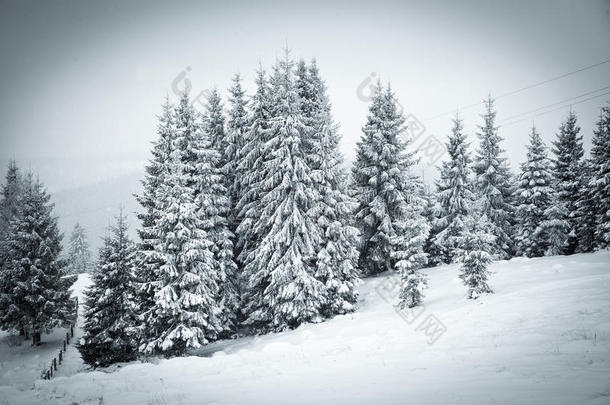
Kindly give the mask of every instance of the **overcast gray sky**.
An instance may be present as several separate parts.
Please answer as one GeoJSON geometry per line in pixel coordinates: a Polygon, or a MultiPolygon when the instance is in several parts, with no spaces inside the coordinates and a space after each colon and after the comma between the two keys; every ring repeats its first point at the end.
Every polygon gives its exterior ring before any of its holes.
{"type": "MultiPolygon", "coordinates": [[[[245,76],[247,89],[252,92],[254,71],[259,61],[269,67],[287,43],[294,57],[316,58],[329,89],[335,118],[341,125],[344,153],[350,161],[368,109],[363,97],[372,74],[390,81],[406,113],[415,115],[427,127],[424,137],[432,133],[443,142],[450,126],[451,114],[437,115],[461,107],[466,131],[473,133],[483,106],[464,108],[480,101],[489,93],[503,95],[610,59],[610,1],[600,1],[380,1],[309,1],[203,2],[105,1],[0,1],[0,160],[14,157],[38,171],[51,188],[63,188],[140,169],[149,152],[149,142],[155,138],[156,117],[165,94],[173,95],[171,82],[184,72],[192,84],[194,94],[215,85],[225,92],[235,71],[245,76]]],[[[570,103],[578,114],[588,147],[598,110],[610,97],[610,81],[610,62],[497,99],[498,122],[519,122],[500,128],[508,155],[515,168],[524,158],[528,132],[533,121],[547,142],[551,140],[570,103]],[[556,111],[530,118],[547,110],[556,111]]]]}

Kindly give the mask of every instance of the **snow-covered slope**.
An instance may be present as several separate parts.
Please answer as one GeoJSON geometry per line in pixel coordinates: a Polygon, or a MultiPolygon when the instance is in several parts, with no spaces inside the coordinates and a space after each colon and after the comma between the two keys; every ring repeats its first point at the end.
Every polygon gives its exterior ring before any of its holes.
{"type": "Polygon", "coordinates": [[[393,284],[388,276],[367,280],[361,288],[361,308],[356,314],[338,317],[320,325],[305,325],[293,331],[214,344],[189,357],[129,365],[112,372],[89,372],[37,382],[29,398],[32,403],[91,404],[372,404],[610,404],[610,251],[591,254],[533,259],[519,258],[492,264],[491,283],[497,293],[467,302],[455,266],[442,266],[429,271],[430,280],[423,312],[397,314],[384,298],[385,291],[393,284]],[[441,322],[430,328],[431,320],[441,322]]]}
{"type": "MultiPolygon", "coordinates": [[[[42,335],[43,345],[31,347],[31,340],[24,342],[21,337],[10,336],[5,332],[0,332],[0,405],[3,397],[12,398],[9,404],[30,403],[31,399],[22,401],[15,398],[27,398],[31,396],[29,389],[33,386],[35,381],[40,378],[43,368],[48,368],[52,359],[57,356],[65,336],[66,328],[57,328],[51,333],[42,335]]],[[[67,347],[64,361],[58,369],[57,376],[63,376],[72,375],[84,369],[84,365],[76,348],[72,344],[67,347]]],[[[91,282],[89,274],[80,274],[72,288],[74,296],[78,296],[81,307],[81,316],[84,299],[84,291],[91,282]]],[[[77,324],[75,332],[75,338],[79,337],[82,318],[77,324]]]]}

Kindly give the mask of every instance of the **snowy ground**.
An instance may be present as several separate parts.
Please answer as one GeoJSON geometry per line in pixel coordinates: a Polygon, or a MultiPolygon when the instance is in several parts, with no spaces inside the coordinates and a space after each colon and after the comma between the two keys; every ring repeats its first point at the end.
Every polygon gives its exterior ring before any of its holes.
{"type": "MultiPolygon", "coordinates": [[[[42,336],[43,345],[35,347],[31,346],[31,340],[25,341],[19,336],[10,336],[4,332],[0,331],[0,404],[4,405],[2,401],[6,400],[10,404],[30,404],[31,391],[35,381],[39,379],[43,368],[48,368],[53,358],[57,356],[65,337],[66,329],[58,328],[50,334],[42,336]]],[[[85,369],[84,365],[76,348],[71,343],[67,348],[64,360],[57,370],[57,376],[69,376],[85,369]]],[[[89,274],[80,274],[73,287],[73,296],[78,296],[82,312],[82,303],[84,302],[83,291],[90,282],[89,274]]],[[[82,319],[79,319],[75,333],[76,340],[81,334],[80,326],[82,319]]]]}
{"type": "MultiPolygon", "coordinates": [[[[431,269],[425,307],[422,312],[397,314],[385,300],[382,286],[392,285],[387,276],[367,280],[361,288],[361,308],[356,314],[338,317],[320,325],[306,325],[289,332],[213,344],[189,357],[128,365],[112,372],[86,372],[35,383],[31,391],[0,391],[0,404],[5,393],[9,404],[214,404],[362,404],[379,403],[388,404],[423,403],[446,404],[610,404],[610,252],[535,259],[520,258],[493,264],[491,283],[497,293],[467,302],[455,265],[431,269]],[[436,318],[446,330],[426,326],[436,318]]],[[[10,379],[10,367],[17,367],[17,359],[2,364],[2,384],[16,384],[23,390],[28,381],[10,379]]],[[[3,346],[1,353],[6,356],[7,348],[3,346]]]]}

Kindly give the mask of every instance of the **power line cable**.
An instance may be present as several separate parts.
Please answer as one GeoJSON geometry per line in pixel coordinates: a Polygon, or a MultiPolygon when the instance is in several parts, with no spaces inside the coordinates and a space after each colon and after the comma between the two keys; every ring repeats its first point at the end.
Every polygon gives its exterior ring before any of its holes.
{"type": "MultiPolygon", "coordinates": [[[[522,92],[563,78],[600,66],[610,62],[610,58],[591,65],[557,76],[511,91],[503,93],[493,98],[496,100],[502,98],[522,92]]],[[[422,121],[427,122],[435,119],[453,113],[459,109],[453,109],[427,118],[422,121]]],[[[483,104],[483,102],[477,102],[458,108],[461,110],[469,109],[483,104]]]]}
{"type": "Polygon", "coordinates": [[[606,86],[601,88],[581,94],[580,95],[568,98],[561,101],[550,104],[528,111],[521,113],[502,119],[501,122],[507,122],[515,118],[532,113],[543,110],[550,107],[561,104],[580,98],[599,92],[605,90],[610,89],[610,86],[606,86]]]}
{"type": "Polygon", "coordinates": [[[574,103],[570,103],[538,114],[533,115],[533,116],[503,124],[498,125],[498,128],[503,127],[509,126],[517,123],[532,119],[539,116],[543,115],[571,106],[579,104],[610,94],[610,92],[607,92],[591,97],[585,99],[574,103]]]}

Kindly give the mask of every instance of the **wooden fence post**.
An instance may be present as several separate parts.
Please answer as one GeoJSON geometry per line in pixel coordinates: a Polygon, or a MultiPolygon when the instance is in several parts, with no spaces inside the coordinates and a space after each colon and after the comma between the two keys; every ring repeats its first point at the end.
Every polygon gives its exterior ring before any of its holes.
{"type": "Polygon", "coordinates": [[[74,335],[74,325],[71,325],[70,329],[71,337],[75,336],[74,335]]]}
{"type": "Polygon", "coordinates": [[[65,353],[66,349],[66,342],[64,339],[63,344],[63,350],[65,353]]]}
{"type": "Polygon", "coordinates": [[[63,359],[63,353],[61,350],[59,351],[58,360],[59,364],[61,364],[63,359]]]}
{"type": "Polygon", "coordinates": [[[66,332],[66,341],[68,345],[70,342],[70,336],[68,332],[66,332]]]}

